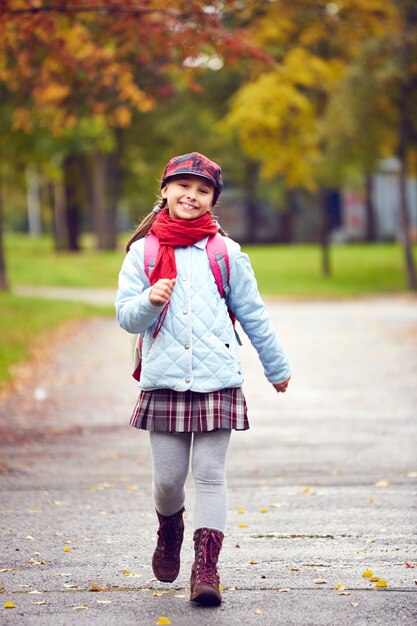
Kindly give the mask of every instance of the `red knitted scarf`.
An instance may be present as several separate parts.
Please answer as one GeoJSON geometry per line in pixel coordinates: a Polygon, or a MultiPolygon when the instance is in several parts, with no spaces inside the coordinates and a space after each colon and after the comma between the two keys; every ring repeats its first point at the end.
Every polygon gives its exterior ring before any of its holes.
{"type": "Polygon", "coordinates": [[[174,250],[174,247],[189,246],[194,244],[204,238],[217,233],[217,226],[214,222],[212,216],[209,212],[194,220],[171,219],[168,209],[164,209],[157,217],[150,230],[159,240],[159,248],[155,265],[150,278],[151,285],[155,284],[160,278],[175,278],[177,274],[174,250]]]}
{"type": "MultiPolygon", "coordinates": [[[[150,282],[152,286],[161,278],[175,278],[177,274],[174,250],[175,247],[188,246],[192,245],[199,241],[205,237],[216,234],[218,229],[209,212],[194,220],[172,219],[169,215],[169,209],[164,209],[157,217],[150,230],[159,240],[159,247],[154,269],[150,276],[150,282]]],[[[167,313],[168,303],[161,312],[153,336],[155,339],[162,327],[167,313]]]]}

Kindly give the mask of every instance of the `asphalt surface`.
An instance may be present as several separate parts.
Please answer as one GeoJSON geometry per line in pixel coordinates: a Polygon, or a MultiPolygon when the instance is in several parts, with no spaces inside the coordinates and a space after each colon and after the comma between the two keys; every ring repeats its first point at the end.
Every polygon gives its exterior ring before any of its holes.
{"type": "Polygon", "coordinates": [[[163,624],[190,625],[375,625],[417,624],[417,499],[417,300],[401,298],[336,302],[268,302],[268,308],[293,364],[293,377],[287,394],[277,394],[264,378],[255,354],[245,339],[242,353],[251,430],[233,434],[228,459],[229,514],[220,564],[224,603],[218,608],[201,608],[189,603],[189,577],[192,560],[192,518],[194,491],[191,477],[188,483],[186,531],[179,578],[171,585],[155,581],[150,564],[155,542],[156,525],[150,491],[151,475],[147,433],[134,430],[127,424],[138,392],[129,371],[129,340],[112,319],[95,319],[66,329],[41,357],[19,372],[19,385],[0,403],[0,624],[58,626],[94,624],[126,626],[163,624]],[[362,576],[368,570],[386,586],[362,576]]]}

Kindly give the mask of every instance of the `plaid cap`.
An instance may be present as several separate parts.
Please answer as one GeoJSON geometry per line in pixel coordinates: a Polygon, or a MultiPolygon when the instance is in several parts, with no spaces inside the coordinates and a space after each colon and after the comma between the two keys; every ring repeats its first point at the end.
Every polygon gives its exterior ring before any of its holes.
{"type": "Polygon", "coordinates": [[[222,174],[221,167],[216,163],[205,156],[197,152],[193,152],[188,154],[173,157],[168,163],[163,173],[161,184],[161,189],[166,183],[168,178],[183,174],[190,174],[203,177],[209,180],[214,187],[213,206],[215,205],[220,194],[223,189],[222,174]]]}

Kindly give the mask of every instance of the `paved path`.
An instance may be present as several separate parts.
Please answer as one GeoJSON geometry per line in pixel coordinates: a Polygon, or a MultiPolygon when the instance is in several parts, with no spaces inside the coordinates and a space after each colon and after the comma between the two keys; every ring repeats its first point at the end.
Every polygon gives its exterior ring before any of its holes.
{"type": "Polygon", "coordinates": [[[214,610],[195,607],[187,600],[191,555],[193,487],[189,482],[183,564],[179,578],[172,586],[154,581],[149,563],[155,540],[155,521],[150,494],[150,461],[147,436],[128,427],[128,418],[136,396],[136,387],[128,372],[128,338],[111,319],[96,319],[72,328],[43,362],[25,370],[20,388],[0,405],[0,591],[0,623],[25,626],[109,625],[154,625],[161,615],[180,626],[237,625],[392,625],[417,623],[417,567],[417,552],[415,540],[417,467],[417,307],[414,299],[305,303],[270,302],[268,307],[290,355],[295,375],[287,395],[277,395],[263,378],[262,370],[246,340],[243,355],[252,430],[233,435],[229,458],[229,515],[221,564],[224,604],[214,610]],[[368,569],[388,584],[380,589],[361,573],[368,569]],[[4,609],[4,602],[13,602],[16,608],[4,609]]]}

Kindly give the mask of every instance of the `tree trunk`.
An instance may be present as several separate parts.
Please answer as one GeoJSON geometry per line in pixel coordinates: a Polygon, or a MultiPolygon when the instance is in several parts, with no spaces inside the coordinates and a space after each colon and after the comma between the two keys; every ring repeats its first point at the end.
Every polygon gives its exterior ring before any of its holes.
{"type": "Polygon", "coordinates": [[[96,235],[96,244],[98,249],[104,250],[115,249],[117,242],[117,210],[122,190],[123,175],[122,170],[122,154],[123,150],[122,139],[122,131],[119,129],[115,131],[116,149],[110,154],[97,153],[93,156],[92,165],[91,205],[92,213],[93,229],[96,235]]]}
{"type": "Polygon", "coordinates": [[[3,195],[2,182],[0,178],[0,291],[7,291],[8,287],[7,273],[5,259],[4,247],[3,226],[3,195]]]}
{"type": "Polygon", "coordinates": [[[96,239],[96,247],[99,249],[104,249],[105,233],[106,228],[105,224],[106,218],[106,156],[101,153],[95,153],[92,158],[92,171],[91,200],[92,224],[96,239]]]}
{"type": "Polygon", "coordinates": [[[286,200],[287,200],[285,208],[280,214],[280,241],[283,243],[292,243],[294,239],[294,218],[296,207],[297,191],[294,189],[287,189],[286,194],[286,200]]]}
{"type": "MultiPolygon", "coordinates": [[[[402,242],[405,261],[408,288],[412,290],[417,290],[417,277],[415,264],[413,256],[408,202],[406,185],[407,181],[407,152],[409,132],[411,126],[408,114],[408,108],[409,86],[405,81],[400,85],[399,102],[399,131],[398,154],[400,162],[399,188],[400,196],[400,210],[402,230],[402,242]]],[[[406,67],[408,66],[407,51],[408,50],[404,49],[404,63],[406,67]]]]}
{"type": "Polygon", "coordinates": [[[257,234],[259,222],[259,211],[257,199],[257,191],[259,175],[259,163],[252,161],[247,161],[245,167],[245,203],[246,225],[246,239],[248,243],[257,243],[257,234]]]}
{"type": "Polygon", "coordinates": [[[54,181],[51,185],[51,193],[53,205],[53,217],[54,215],[53,225],[55,245],[55,249],[57,252],[68,249],[68,234],[66,218],[65,199],[65,192],[62,182],[54,181]]]}
{"type": "Polygon", "coordinates": [[[76,156],[70,156],[65,159],[64,164],[65,213],[68,238],[68,249],[75,252],[80,250],[79,240],[81,220],[80,180],[79,174],[78,161],[76,156]]]}
{"type": "Polygon", "coordinates": [[[377,226],[376,221],[376,214],[373,199],[373,177],[370,173],[365,176],[365,199],[366,221],[366,229],[365,238],[367,242],[376,242],[376,230],[377,226]]]}
{"type": "Polygon", "coordinates": [[[330,276],[331,272],[330,259],[330,244],[329,240],[330,230],[329,218],[328,203],[327,191],[323,189],[319,194],[320,225],[320,239],[322,258],[322,272],[325,277],[330,276]]]}
{"type": "Polygon", "coordinates": [[[42,231],[40,201],[40,185],[38,172],[33,167],[27,167],[25,172],[27,189],[26,193],[27,203],[28,222],[29,228],[29,234],[34,237],[40,236],[42,231]]]}

